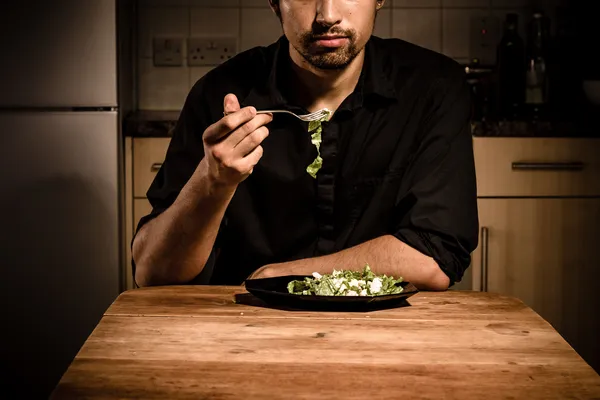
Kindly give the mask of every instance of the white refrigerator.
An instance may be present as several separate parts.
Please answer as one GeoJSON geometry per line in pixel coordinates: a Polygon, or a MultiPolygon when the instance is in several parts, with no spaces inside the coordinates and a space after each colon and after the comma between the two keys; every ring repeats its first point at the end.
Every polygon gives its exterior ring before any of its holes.
{"type": "Polygon", "coordinates": [[[117,0],[8,0],[0,3],[0,169],[1,173],[0,210],[0,291],[2,298],[0,313],[0,398],[46,398],[106,310],[119,294],[121,279],[121,144],[117,73],[117,0]]]}

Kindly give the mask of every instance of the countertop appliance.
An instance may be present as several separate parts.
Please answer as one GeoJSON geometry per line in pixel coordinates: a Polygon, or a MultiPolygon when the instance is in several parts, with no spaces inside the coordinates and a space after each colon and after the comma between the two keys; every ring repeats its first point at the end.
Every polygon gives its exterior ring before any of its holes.
{"type": "Polygon", "coordinates": [[[2,173],[0,203],[0,291],[2,298],[0,345],[0,398],[47,398],[62,375],[105,311],[121,291],[121,161],[122,157],[118,84],[117,0],[8,0],[0,4],[0,44],[3,54],[0,64],[0,166],[2,173]]]}

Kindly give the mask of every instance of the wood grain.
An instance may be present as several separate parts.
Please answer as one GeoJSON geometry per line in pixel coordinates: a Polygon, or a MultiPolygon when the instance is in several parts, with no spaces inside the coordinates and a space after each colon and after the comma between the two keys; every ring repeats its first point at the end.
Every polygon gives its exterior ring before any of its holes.
{"type": "Polygon", "coordinates": [[[597,156],[600,152],[600,141],[596,138],[537,138],[475,137],[473,141],[475,162],[477,174],[477,197],[533,196],[600,196],[600,160],[597,156]],[[580,162],[585,165],[582,171],[558,171],[554,170],[536,171],[516,171],[512,169],[513,162],[548,163],[561,163],[580,162]]]}
{"type": "Polygon", "coordinates": [[[81,350],[53,394],[53,398],[148,398],[243,399],[272,398],[336,399],[395,398],[408,396],[412,398],[509,399],[581,399],[600,398],[600,378],[546,322],[517,299],[488,293],[470,292],[419,293],[411,298],[409,307],[365,313],[338,313],[294,312],[233,303],[234,293],[244,293],[240,287],[196,287],[139,288],[122,294],[110,308],[81,350]]]}
{"type": "Polygon", "coordinates": [[[112,360],[77,360],[73,366],[74,373],[69,375],[54,398],[79,398],[214,399],[397,399],[401,398],[422,399],[589,399],[599,398],[592,379],[581,379],[580,371],[558,366],[534,366],[510,365],[503,369],[485,364],[458,368],[454,365],[413,365],[401,362],[396,365],[322,364],[317,368],[309,364],[286,363],[268,364],[255,363],[251,364],[228,362],[148,361],[144,363],[112,360]]]}
{"type": "Polygon", "coordinates": [[[143,288],[122,293],[104,315],[166,316],[204,317],[209,316],[235,316],[241,313],[267,318],[302,318],[333,319],[338,318],[349,319],[365,317],[391,319],[452,319],[461,320],[465,318],[486,319],[492,317],[502,319],[529,319],[536,315],[531,309],[515,298],[490,293],[472,292],[446,292],[436,293],[420,292],[409,299],[410,307],[383,310],[366,313],[334,312],[321,313],[298,311],[284,311],[272,308],[250,295],[241,287],[197,286],[165,286],[167,287],[143,288]],[[252,305],[235,304],[235,294],[251,297],[252,305]]]}
{"type": "Polygon", "coordinates": [[[133,139],[133,196],[136,198],[145,198],[147,191],[158,172],[152,170],[152,165],[156,163],[163,163],[171,138],[150,138],[138,137],[133,139]]]}
{"type": "MultiPolygon", "coordinates": [[[[595,279],[600,268],[600,259],[597,251],[600,234],[600,199],[478,199],[480,226],[488,228],[487,254],[488,266],[487,283],[490,291],[517,297],[547,320],[596,370],[600,371],[600,280],[595,279]]],[[[473,268],[474,288],[480,290],[483,241],[473,255],[473,268]]]]}

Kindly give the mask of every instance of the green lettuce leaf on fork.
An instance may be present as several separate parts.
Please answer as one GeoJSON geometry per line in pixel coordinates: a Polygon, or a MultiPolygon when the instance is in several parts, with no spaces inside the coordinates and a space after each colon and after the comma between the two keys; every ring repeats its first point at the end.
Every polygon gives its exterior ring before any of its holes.
{"type": "Polygon", "coordinates": [[[328,121],[331,115],[331,112],[328,112],[324,117],[319,120],[314,121],[310,121],[308,127],[308,132],[311,133],[311,143],[316,146],[317,152],[317,156],[313,162],[306,168],[307,173],[315,179],[317,172],[321,169],[323,161],[322,157],[320,155],[320,146],[322,139],[322,122],[328,121]]]}
{"type": "Polygon", "coordinates": [[[334,269],[332,274],[326,274],[322,275],[317,272],[313,273],[313,277],[307,277],[302,280],[294,280],[288,283],[287,288],[289,293],[299,295],[343,296],[376,296],[402,293],[403,289],[401,285],[403,279],[385,275],[375,275],[371,270],[367,263],[362,271],[343,270],[339,271],[334,269]]]}

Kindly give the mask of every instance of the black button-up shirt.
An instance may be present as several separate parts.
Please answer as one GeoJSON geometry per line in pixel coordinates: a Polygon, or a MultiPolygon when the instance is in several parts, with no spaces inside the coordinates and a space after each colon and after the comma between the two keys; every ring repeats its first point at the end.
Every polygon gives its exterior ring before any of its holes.
{"type": "MultiPolygon", "coordinates": [[[[470,93],[460,66],[444,56],[399,40],[372,37],[366,46],[364,66],[355,91],[342,103],[329,122],[323,122],[321,153],[324,163],[314,179],[305,170],[316,157],[317,151],[308,132],[308,124],[286,114],[277,114],[268,126],[270,134],[262,144],[264,153],[251,175],[239,185],[228,207],[203,278],[209,275],[212,284],[239,284],[252,272],[263,265],[333,253],[383,235],[390,234],[434,259],[453,282],[459,281],[470,262],[470,253],[476,248],[478,236],[475,172],[470,129],[470,93]]],[[[242,106],[255,106],[258,110],[280,108],[302,113],[309,113],[286,100],[286,94],[294,90],[289,67],[288,41],[283,36],[276,44],[247,51],[211,71],[194,85],[184,105],[163,165],[146,194],[154,210],[140,221],[138,228],[171,205],[203,157],[202,135],[205,129],[223,116],[223,100],[226,94],[235,93],[242,106]]],[[[356,266],[341,265],[337,268],[359,267],[369,260],[357,260],[356,266]]]]}

